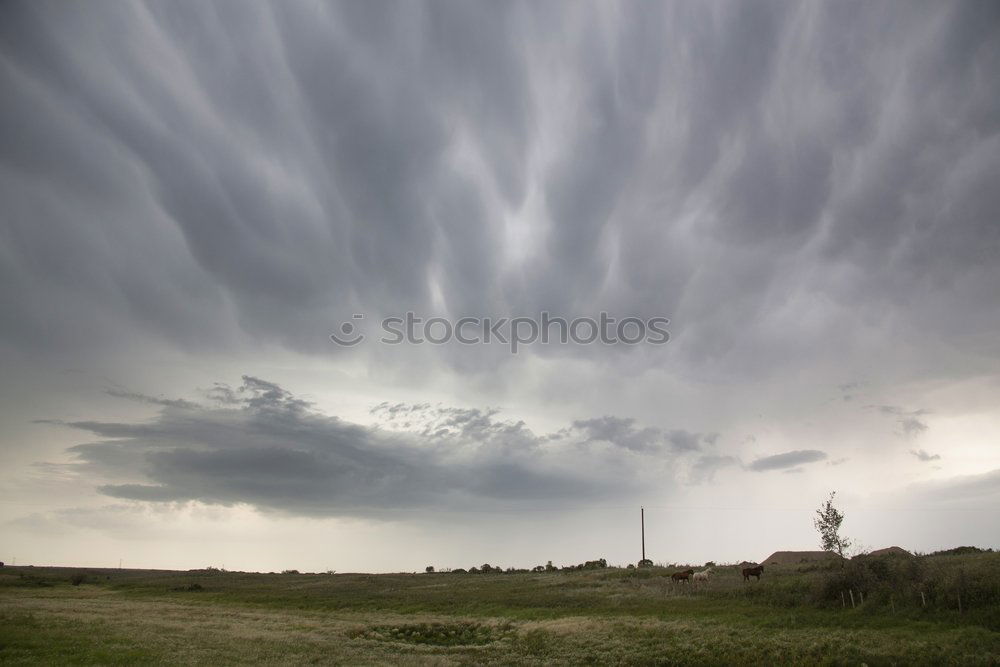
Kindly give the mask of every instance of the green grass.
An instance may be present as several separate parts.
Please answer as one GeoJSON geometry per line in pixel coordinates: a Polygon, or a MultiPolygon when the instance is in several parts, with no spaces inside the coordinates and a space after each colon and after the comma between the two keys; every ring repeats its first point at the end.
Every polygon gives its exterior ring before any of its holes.
{"type": "Polygon", "coordinates": [[[768,567],[761,582],[744,583],[735,568],[721,568],[707,585],[691,586],[669,582],[669,570],[602,570],[531,574],[341,574],[335,575],[93,570],[58,568],[5,568],[0,571],[0,664],[99,664],[382,663],[389,662],[561,664],[733,664],[752,663],[849,664],[1000,664],[1000,554],[922,557],[917,564],[904,561],[830,568],[810,566],[768,567]],[[841,602],[840,592],[846,586],[866,602],[852,609],[841,602]],[[73,574],[86,576],[80,586],[70,584],[73,574]]]}

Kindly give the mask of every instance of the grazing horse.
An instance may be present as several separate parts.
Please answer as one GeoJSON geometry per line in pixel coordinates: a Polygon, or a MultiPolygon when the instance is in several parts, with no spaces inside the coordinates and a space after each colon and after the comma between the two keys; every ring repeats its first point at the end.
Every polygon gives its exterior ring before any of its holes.
{"type": "Polygon", "coordinates": [[[691,576],[695,575],[693,569],[688,569],[688,570],[676,572],[670,575],[673,582],[679,582],[684,581],[689,583],[691,576]]]}
{"type": "Polygon", "coordinates": [[[753,576],[759,581],[764,569],[764,565],[759,565],[754,567],[744,568],[742,570],[742,574],[745,581],[749,581],[750,577],[753,576]]]}
{"type": "Polygon", "coordinates": [[[697,572],[693,573],[692,577],[694,582],[706,582],[709,580],[712,570],[711,566],[702,571],[697,572]]]}

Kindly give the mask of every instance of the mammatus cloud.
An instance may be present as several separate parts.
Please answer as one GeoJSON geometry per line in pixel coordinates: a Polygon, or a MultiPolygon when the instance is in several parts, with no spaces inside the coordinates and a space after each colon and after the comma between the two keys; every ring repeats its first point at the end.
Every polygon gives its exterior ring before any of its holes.
{"type": "Polygon", "coordinates": [[[790,469],[795,472],[800,472],[795,468],[802,464],[817,462],[827,458],[827,454],[818,450],[796,450],[755,459],[747,466],[749,470],[759,472],[775,470],[790,469]]]}
{"type": "MultiPolygon", "coordinates": [[[[768,376],[800,363],[843,358],[855,338],[871,340],[875,354],[888,344],[924,360],[935,356],[926,350],[961,336],[964,348],[993,357],[989,336],[1000,324],[991,296],[1000,279],[994,223],[1000,213],[995,119],[1000,111],[1000,80],[992,75],[998,48],[996,3],[962,2],[904,6],[759,3],[635,3],[608,12],[591,3],[441,5],[437,2],[285,4],[142,3],[90,6],[45,1],[5,3],[0,27],[0,85],[4,91],[0,194],[4,202],[0,288],[6,311],[0,337],[13,348],[48,353],[72,350],[75,360],[131,340],[153,340],[207,356],[240,343],[279,345],[308,353],[336,354],[326,334],[365,303],[369,318],[411,310],[436,314],[537,315],[542,309],[568,317],[604,310],[641,317],[670,316],[678,325],[675,341],[659,350],[628,348],[647,367],[768,376]],[[893,322],[856,337],[843,331],[870,322],[893,322]]],[[[446,345],[427,352],[433,363],[489,372],[510,357],[446,345]]],[[[535,346],[531,354],[575,354],[591,359],[624,354],[621,348],[558,349],[535,346]]],[[[914,373],[944,376],[963,372],[921,363],[914,373]]]]}
{"type": "Polygon", "coordinates": [[[578,421],[557,433],[537,436],[521,422],[502,421],[495,410],[460,409],[422,404],[380,404],[371,411],[383,424],[366,427],[323,414],[275,383],[244,375],[241,387],[214,384],[201,403],[154,398],[118,390],[112,394],[159,406],[157,417],[146,422],[73,421],[64,425],[93,433],[99,440],[70,448],[77,461],[70,469],[105,480],[98,491],[112,497],[153,502],[192,501],[220,504],[248,503],[262,509],[309,515],[358,515],[385,509],[471,509],[523,504],[553,503],[586,504],[606,499],[630,497],[654,482],[661,488],[672,480],[677,459],[713,438],[683,431],[636,427],[634,420],[609,417],[578,421]]]}

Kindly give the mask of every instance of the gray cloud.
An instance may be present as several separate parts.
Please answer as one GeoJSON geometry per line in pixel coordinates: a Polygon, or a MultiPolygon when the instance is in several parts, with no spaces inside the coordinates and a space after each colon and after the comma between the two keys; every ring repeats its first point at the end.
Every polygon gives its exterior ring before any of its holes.
{"type": "MultiPolygon", "coordinates": [[[[245,375],[241,387],[215,384],[206,402],[154,399],[159,411],[154,419],[142,422],[71,421],[58,423],[93,434],[100,440],[71,447],[76,463],[69,469],[108,481],[98,486],[101,493],[118,498],[158,502],[195,500],[219,504],[247,503],[262,509],[309,515],[359,515],[382,509],[417,508],[479,508],[544,502],[587,503],[613,497],[629,497],[645,488],[654,469],[669,476],[656,478],[658,486],[670,481],[677,449],[669,444],[682,432],[685,445],[700,438],[683,431],[664,432],[635,427],[633,420],[609,417],[581,421],[555,435],[537,436],[522,423],[498,420],[496,410],[459,409],[423,404],[380,404],[371,413],[383,418],[382,425],[364,426],[321,414],[313,406],[274,383],[245,375]]],[[[114,392],[121,397],[150,401],[139,393],[114,392]]]]}
{"type": "Polygon", "coordinates": [[[703,455],[698,458],[692,466],[689,477],[692,483],[699,483],[712,482],[717,472],[721,470],[739,465],[739,461],[734,457],[722,455],[703,455]]]}
{"type": "Polygon", "coordinates": [[[939,454],[931,454],[923,449],[910,450],[910,453],[918,459],[923,462],[928,462],[942,459],[939,454]]]}
{"type": "Polygon", "coordinates": [[[1000,468],[980,474],[960,476],[939,481],[921,483],[910,486],[911,497],[923,507],[929,506],[946,507],[954,505],[970,505],[978,509],[994,512],[1000,499],[1000,468]]]}
{"type": "Polygon", "coordinates": [[[881,414],[895,418],[900,430],[900,435],[906,438],[913,438],[927,431],[929,427],[919,418],[931,412],[925,409],[907,410],[898,406],[890,405],[869,405],[865,408],[874,410],[881,414]]]}
{"type": "Polygon", "coordinates": [[[741,473],[750,486],[766,480],[742,471],[780,470],[765,482],[795,489],[810,481],[792,471],[838,476],[870,461],[856,447],[872,435],[869,422],[846,413],[867,404],[906,444],[943,452],[925,411],[891,404],[928,405],[956,423],[993,409],[996,389],[982,380],[999,375],[1000,209],[1000,4],[987,2],[881,4],[756,2],[576,3],[326,2],[322,3],[66,2],[12,0],[0,6],[0,265],[3,485],[50,497],[31,474],[87,472],[106,494],[161,503],[193,498],[305,514],[359,514],[393,508],[481,507],[509,501],[585,503],[741,473]],[[389,314],[512,317],[544,311],[568,318],[596,314],[671,318],[669,345],[530,346],[514,357],[502,346],[333,346],[327,335],[357,312],[369,328],[389,314]],[[242,387],[213,384],[195,401],[161,396],[244,371],[348,398],[351,408],[380,402],[367,426],[330,416],[279,386],[250,378],[242,387]],[[65,432],[34,438],[25,422],[54,414],[84,433],[72,467],[24,468],[65,448],[65,432]],[[809,442],[810,449],[741,462],[761,442],[809,442]],[[490,408],[447,407],[502,405],[553,432],[538,433],[490,408]],[[149,422],[123,416],[156,409],[149,422]],[[62,367],[84,372],[52,379],[62,367]]]}
{"type": "Polygon", "coordinates": [[[669,448],[679,452],[699,450],[703,444],[714,444],[718,434],[709,434],[693,433],[680,429],[666,431],[653,427],[636,428],[634,419],[609,416],[574,421],[572,427],[583,434],[588,441],[604,441],[637,452],[650,452],[669,448]]]}
{"type": "Polygon", "coordinates": [[[748,465],[748,469],[757,472],[785,469],[793,469],[785,472],[801,472],[796,467],[802,464],[820,461],[827,458],[827,454],[818,450],[796,450],[763,457],[754,460],[748,465]]]}
{"type": "MultiPolygon", "coordinates": [[[[533,349],[534,355],[635,355],[654,365],[766,375],[853,344],[842,328],[884,313],[895,324],[890,337],[919,329],[927,346],[961,337],[967,350],[993,354],[986,336],[1000,324],[989,297],[1000,280],[1000,243],[989,227],[1000,211],[993,180],[1000,88],[989,72],[1000,51],[995,10],[988,2],[894,8],[772,4],[631,5],[610,16],[587,4],[496,5],[328,3],[320,7],[242,3],[208,7],[190,3],[81,7],[41,2],[7,4],[0,32],[0,76],[4,91],[0,191],[6,203],[0,276],[7,313],[0,334],[10,345],[36,351],[114,349],[133,337],[210,353],[246,342],[335,354],[325,334],[353,311],[392,315],[407,310],[461,314],[589,314],[599,307],[636,316],[671,315],[678,329],[667,351],[636,348],[533,349]]],[[[509,358],[447,345],[432,355],[465,371],[489,369],[509,358]]],[[[921,374],[964,373],[936,367],[916,348],[921,374]]]]}

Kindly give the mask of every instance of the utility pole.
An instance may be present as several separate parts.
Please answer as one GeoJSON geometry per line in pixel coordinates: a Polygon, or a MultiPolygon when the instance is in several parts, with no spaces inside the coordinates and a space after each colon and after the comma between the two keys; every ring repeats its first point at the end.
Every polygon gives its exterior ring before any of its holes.
{"type": "Polygon", "coordinates": [[[642,550],[642,560],[645,561],[646,559],[645,549],[644,528],[644,507],[641,507],[641,528],[642,550]]]}

